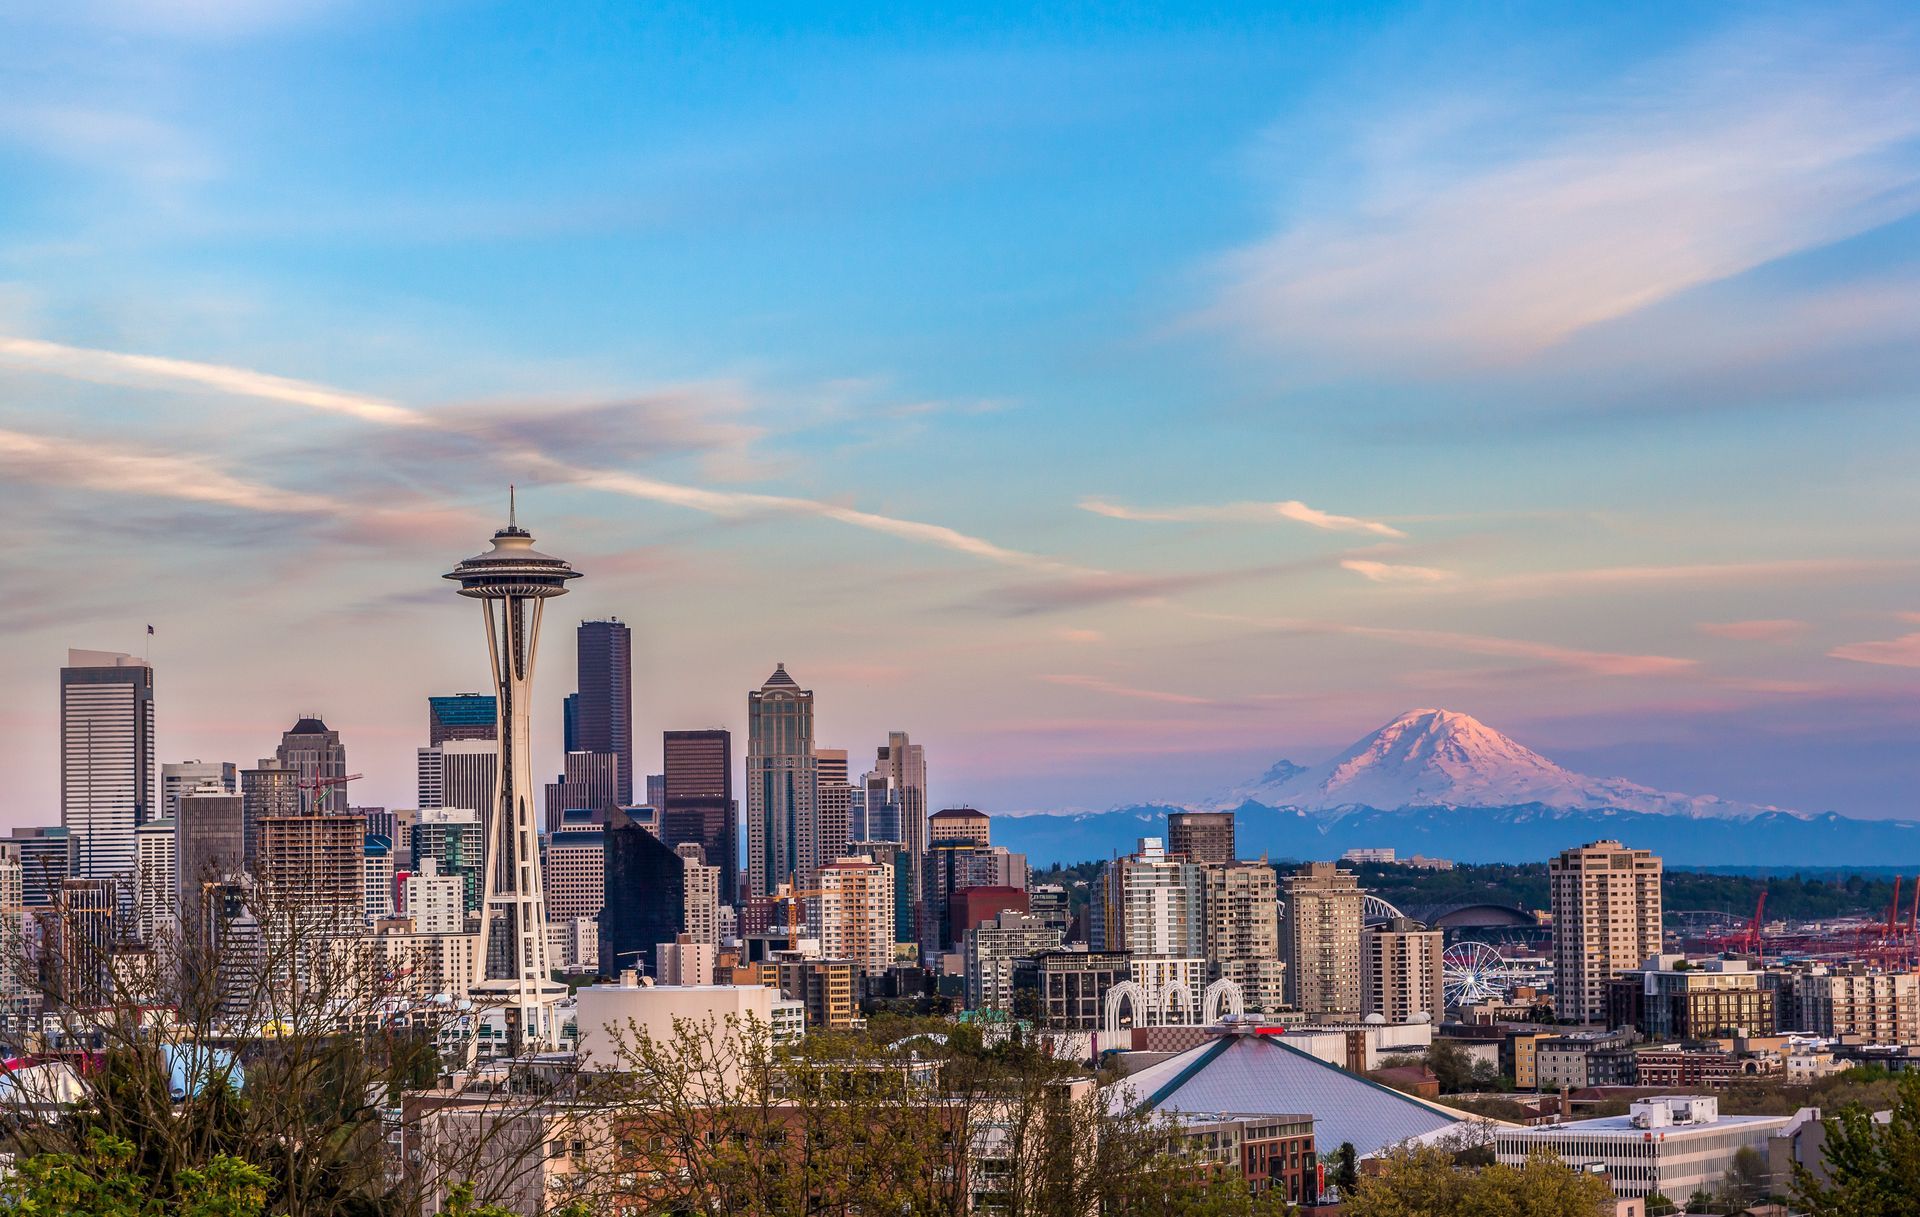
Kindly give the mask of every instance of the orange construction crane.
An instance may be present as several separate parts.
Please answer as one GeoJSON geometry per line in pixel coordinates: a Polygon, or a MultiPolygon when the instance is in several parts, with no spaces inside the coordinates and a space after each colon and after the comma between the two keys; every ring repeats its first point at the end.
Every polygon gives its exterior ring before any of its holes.
{"type": "Polygon", "coordinates": [[[775,902],[786,901],[787,907],[788,951],[797,950],[800,934],[804,924],[804,918],[801,901],[831,894],[825,890],[815,889],[801,890],[793,889],[787,884],[781,884],[774,897],[775,902]]]}
{"type": "Polygon", "coordinates": [[[331,795],[333,788],[339,787],[344,791],[346,784],[352,781],[361,779],[364,775],[356,773],[342,776],[310,779],[296,783],[297,788],[310,792],[308,814],[326,814],[331,808],[331,795]]]}

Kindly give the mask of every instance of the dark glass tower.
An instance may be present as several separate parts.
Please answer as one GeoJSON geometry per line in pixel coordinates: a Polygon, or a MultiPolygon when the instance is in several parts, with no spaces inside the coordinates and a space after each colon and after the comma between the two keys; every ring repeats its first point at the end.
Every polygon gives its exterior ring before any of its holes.
{"type": "Polygon", "coordinates": [[[615,810],[604,831],[604,904],[598,921],[601,974],[616,977],[622,968],[635,967],[651,976],[657,976],[655,952],[660,943],[671,943],[685,927],[685,864],[682,858],[649,830],[622,811],[615,810]]]}
{"type": "Polygon", "coordinates": [[[665,731],[663,735],[664,791],[660,813],[663,842],[670,848],[689,842],[701,846],[704,864],[720,868],[719,902],[735,905],[739,862],[738,815],[732,787],[731,733],[723,729],[665,731]]]}
{"type": "Polygon", "coordinates": [[[573,736],[567,745],[569,751],[609,753],[617,757],[616,778],[619,805],[632,805],[634,789],[630,628],[619,620],[583,621],[577,631],[578,698],[573,736]]]}

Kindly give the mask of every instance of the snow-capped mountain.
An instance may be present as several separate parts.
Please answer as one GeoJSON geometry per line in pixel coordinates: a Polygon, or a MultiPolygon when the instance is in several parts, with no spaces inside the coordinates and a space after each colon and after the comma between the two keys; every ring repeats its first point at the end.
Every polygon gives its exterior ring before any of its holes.
{"type": "Polygon", "coordinates": [[[1282,760],[1256,781],[1228,791],[1212,803],[1226,810],[1253,803],[1272,808],[1295,808],[1322,812],[1356,808],[1391,810],[1412,807],[1506,807],[1530,804],[1573,810],[1609,809],[1694,816],[1745,816],[1781,810],[1717,798],[1663,792],[1619,778],[1594,778],[1571,772],[1464,713],[1438,709],[1410,710],[1329,760],[1306,769],[1282,760]]]}

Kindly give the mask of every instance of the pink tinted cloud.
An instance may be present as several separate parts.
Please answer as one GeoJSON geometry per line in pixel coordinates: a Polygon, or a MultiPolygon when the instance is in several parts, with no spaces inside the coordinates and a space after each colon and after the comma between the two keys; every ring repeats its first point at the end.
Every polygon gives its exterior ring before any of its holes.
{"type": "Polygon", "coordinates": [[[1703,622],[1696,625],[1699,631],[1716,637],[1738,641],[1782,643],[1801,637],[1812,628],[1808,622],[1794,619],[1755,619],[1729,622],[1703,622]]]}
{"type": "Polygon", "coordinates": [[[1920,633],[1910,633],[1891,640],[1861,642],[1837,646],[1826,653],[1833,658],[1878,665],[1920,669],[1920,633]]]}
{"type": "Polygon", "coordinates": [[[1213,699],[1185,694],[1127,686],[1090,676],[1074,674],[1047,674],[1039,678],[1049,683],[1080,688],[1112,696],[1160,702],[1168,704],[1192,706],[1214,706],[1223,704],[1213,699]]]}

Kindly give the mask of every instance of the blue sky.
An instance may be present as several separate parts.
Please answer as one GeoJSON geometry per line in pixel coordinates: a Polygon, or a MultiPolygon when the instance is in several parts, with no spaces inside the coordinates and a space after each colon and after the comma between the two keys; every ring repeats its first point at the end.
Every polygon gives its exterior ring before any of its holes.
{"type": "Polygon", "coordinates": [[[117,1],[0,17],[0,500],[13,531],[0,555],[0,677],[5,820],[44,822],[57,806],[54,672],[67,646],[136,648],[154,622],[164,756],[254,760],[301,711],[345,730],[366,801],[405,804],[425,697],[482,680],[479,623],[433,576],[483,543],[511,480],[540,541],[589,573],[548,627],[544,751],[557,769],[557,704],[572,677],[566,624],[613,612],[636,626],[639,730],[741,723],[745,692],[781,660],[820,695],[820,742],[864,755],[893,727],[927,743],[936,798],[1001,810],[1203,795],[1285,756],[1314,761],[1413,705],[1464,709],[1568,764],[1669,788],[1863,815],[1907,814],[1920,773],[1920,577],[1914,463],[1920,444],[1920,20],[1901,6],[1356,6],[823,9],[117,1]]]}

